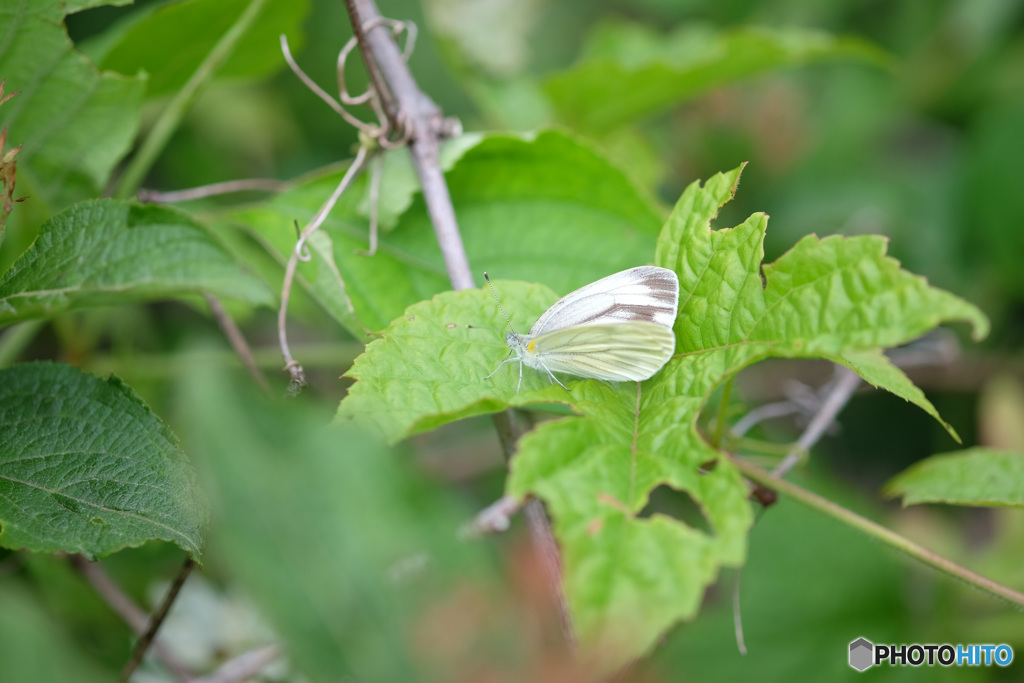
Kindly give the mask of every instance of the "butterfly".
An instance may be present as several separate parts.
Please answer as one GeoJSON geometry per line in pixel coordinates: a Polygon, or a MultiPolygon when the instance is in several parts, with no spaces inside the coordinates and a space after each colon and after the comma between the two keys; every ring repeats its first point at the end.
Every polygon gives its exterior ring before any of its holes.
{"type": "MultiPolygon", "coordinates": [[[[494,375],[506,362],[520,362],[520,374],[517,392],[521,386],[523,365],[545,371],[551,380],[566,388],[553,373],[564,373],[580,377],[614,381],[639,381],[648,379],[664,366],[674,353],[675,336],[672,330],[678,306],[679,286],[677,274],[669,269],[652,266],[641,266],[615,273],[583,287],[559,299],[534,324],[527,335],[515,332],[499,301],[498,305],[508,322],[506,342],[511,349],[509,355],[489,377],[494,375]]],[[[497,301],[497,296],[485,272],[485,276],[497,301]]]]}

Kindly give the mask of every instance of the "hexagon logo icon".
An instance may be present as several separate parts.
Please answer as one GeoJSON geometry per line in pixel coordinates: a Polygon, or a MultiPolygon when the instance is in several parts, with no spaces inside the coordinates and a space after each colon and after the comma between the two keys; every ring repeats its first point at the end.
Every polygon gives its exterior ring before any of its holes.
{"type": "Polygon", "coordinates": [[[849,665],[853,668],[862,672],[873,665],[873,644],[862,637],[850,643],[849,648],[849,665]]]}

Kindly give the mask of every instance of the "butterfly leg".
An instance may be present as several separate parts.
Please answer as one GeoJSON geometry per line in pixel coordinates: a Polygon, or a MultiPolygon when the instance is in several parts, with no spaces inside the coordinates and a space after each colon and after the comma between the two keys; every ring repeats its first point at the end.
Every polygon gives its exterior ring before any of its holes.
{"type": "Polygon", "coordinates": [[[560,381],[553,374],[547,367],[542,364],[550,379],[552,381],[560,386],[568,392],[568,388],[560,381]]]}
{"type": "MultiPolygon", "coordinates": [[[[488,379],[498,372],[504,364],[508,362],[513,362],[515,359],[508,357],[502,361],[494,371],[483,379],[488,379]]],[[[508,356],[511,356],[511,350],[508,356]]]]}

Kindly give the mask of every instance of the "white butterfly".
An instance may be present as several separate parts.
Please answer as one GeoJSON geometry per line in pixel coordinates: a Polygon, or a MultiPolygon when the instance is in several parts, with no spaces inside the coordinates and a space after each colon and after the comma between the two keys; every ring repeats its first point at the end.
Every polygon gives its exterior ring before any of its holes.
{"type": "Polygon", "coordinates": [[[551,306],[535,323],[528,334],[522,335],[512,330],[506,333],[506,341],[516,355],[505,359],[489,377],[508,362],[520,362],[519,388],[522,384],[522,364],[546,371],[551,380],[566,388],[552,373],[560,372],[588,378],[616,381],[641,381],[649,378],[664,366],[674,353],[675,337],[672,330],[678,306],[679,284],[676,272],[662,267],[642,266],[615,273],[568,294],[551,306]]]}

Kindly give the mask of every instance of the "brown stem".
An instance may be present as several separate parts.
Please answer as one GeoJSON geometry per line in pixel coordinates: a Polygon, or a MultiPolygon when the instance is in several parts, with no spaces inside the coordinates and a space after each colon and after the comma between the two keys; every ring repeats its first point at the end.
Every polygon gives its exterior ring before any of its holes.
{"type": "Polygon", "coordinates": [[[393,101],[396,112],[395,128],[412,136],[409,148],[426,204],[453,288],[457,290],[473,288],[475,284],[462,241],[451,200],[439,159],[440,141],[446,131],[446,125],[440,109],[417,85],[387,27],[381,25],[379,12],[373,0],[346,0],[351,22],[370,75],[379,91],[390,117],[389,99],[393,101]],[[364,33],[363,27],[371,26],[364,33]]]}
{"type": "Polygon", "coordinates": [[[270,388],[265,377],[254,359],[250,346],[236,323],[218,299],[208,292],[205,297],[216,320],[238,356],[249,373],[266,395],[270,393],[270,388]]]}
{"type": "MultiPolygon", "coordinates": [[[[108,605],[137,635],[141,635],[147,628],[147,615],[109,576],[98,563],[91,562],[81,555],[76,554],[67,556],[70,563],[92,586],[108,605]]],[[[192,680],[189,672],[160,641],[154,641],[153,647],[157,655],[166,668],[172,673],[177,680],[186,683],[192,680]]]]}
{"type": "Polygon", "coordinates": [[[140,663],[166,617],[182,586],[196,564],[190,555],[185,561],[158,610],[151,616],[148,627],[138,641],[129,660],[122,670],[120,678],[121,683],[126,683],[140,663]]]}
{"type": "MultiPolygon", "coordinates": [[[[473,288],[475,284],[459,230],[454,209],[439,159],[440,141],[449,131],[440,109],[417,85],[389,31],[381,25],[380,14],[373,0],[345,0],[350,20],[370,76],[395,127],[410,138],[409,149],[453,289],[458,290],[473,288]]],[[[554,540],[546,514],[540,501],[534,500],[526,505],[526,517],[534,545],[545,561],[560,610],[567,641],[572,646],[574,639],[567,604],[561,588],[561,566],[558,548],[554,540]]],[[[493,416],[506,459],[511,457],[514,450],[515,433],[510,410],[493,416]]]]}

